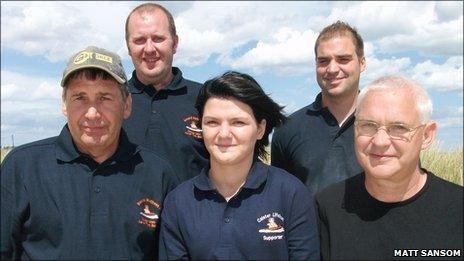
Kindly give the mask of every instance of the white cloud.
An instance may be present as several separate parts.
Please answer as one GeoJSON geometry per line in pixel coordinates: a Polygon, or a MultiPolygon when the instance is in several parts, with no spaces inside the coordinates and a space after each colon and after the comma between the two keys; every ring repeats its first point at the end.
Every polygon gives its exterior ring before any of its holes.
{"type": "Polygon", "coordinates": [[[459,1],[439,1],[435,3],[435,8],[437,16],[438,19],[441,20],[445,21],[449,21],[457,19],[461,16],[462,18],[463,2],[459,1]]]}
{"type": "Polygon", "coordinates": [[[29,55],[40,55],[52,62],[65,60],[75,52],[83,49],[89,45],[101,46],[119,53],[121,55],[126,55],[124,36],[124,30],[125,18],[136,3],[126,2],[86,2],[2,2],[2,15],[1,19],[2,37],[2,50],[6,48],[16,50],[29,55]]]}
{"type": "MultiPolygon", "coordinates": [[[[299,71],[304,58],[309,58],[313,48],[312,38],[325,26],[339,19],[344,20],[357,27],[364,38],[378,46],[378,51],[389,52],[416,50],[428,55],[433,54],[457,55],[462,53],[462,3],[416,2],[288,2],[253,2],[249,1],[227,2],[162,2],[174,14],[180,38],[179,52],[175,58],[176,64],[191,66],[203,65],[212,54],[219,54],[222,65],[240,68],[252,68],[258,71],[274,70],[280,63],[281,50],[287,47],[298,47],[290,50],[290,64],[280,69],[283,73],[299,71]],[[274,37],[284,30],[293,32],[293,36],[282,40],[274,37]],[[248,43],[255,43],[248,51],[241,48],[248,43]],[[247,55],[233,55],[245,51],[247,55]],[[298,51],[300,59],[294,59],[298,51]],[[293,43],[298,40],[307,42],[293,43]]],[[[101,46],[117,52],[128,60],[124,39],[124,23],[129,12],[139,2],[84,2],[2,2],[2,47],[17,50],[30,55],[41,55],[52,61],[64,60],[74,52],[92,44],[101,46]]],[[[310,67],[312,62],[310,58],[305,64],[310,67]]]]}
{"type": "Polygon", "coordinates": [[[426,87],[435,89],[443,91],[458,90],[463,90],[463,60],[462,56],[455,56],[449,58],[442,64],[436,64],[429,60],[418,64],[412,69],[412,78],[422,84],[426,87]]]}
{"type": "Polygon", "coordinates": [[[1,73],[2,76],[1,81],[1,87],[2,103],[5,101],[16,101],[14,102],[23,101],[37,103],[50,103],[50,101],[60,102],[62,88],[59,83],[59,79],[53,78],[46,78],[26,75],[16,72],[6,70],[2,70],[1,73]]]}
{"type": "MultiPolygon", "coordinates": [[[[295,74],[299,75],[307,73],[314,65],[314,54],[313,49],[308,47],[313,45],[317,37],[316,33],[311,30],[303,32],[296,31],[286,27],[281,29],[272,36],[272,41],[259,41],[256,46],[239,57],[235,59],[228,57],[229,62],[231,67],[235,69],[251,69],[256,72],[275,72],[287,75],[295,74]]],[[[227,61],[224,58],[223,62],[227,61]]]]}
{"type": "Polygon", "coordinates": [[[437,123],[440,129],[454,127],[463,127],[463,118],[461,117],[448,117],[450,118],[445,118],[437,120],[437,123]]]}
{"type": "Polygon", "coordinates": [[[409,57],[405,57],[399,58],[393,57],[389,59],[380,59],[375,56],[366,57],[366,67],[365,71],[361,74],[361,87],[368,83],[382,76],[389,75],[404,75],[404,71],[408,69],[411,65],[411,61],[409,57]]]}
{"type": "Polygon", "coordinates": [[[396,58],[395,57],[380,59],[375,56],[370,56],[366,58],[366,69],[361,78],[361,86],[364,86],[368,83],[382,76],[389,75],[402,75],[410,78],[421,84],[428,89],[433,89],[441,91],[463,91],[463,58],[460,56],[449,57],[444,63],[440,64],[427,60],[414,65],[409,57],[396,58]]]}
{"type": "Polygon", "coordinates": [[[457,55],[463,53],[462,40],[463,42],[463,15],[462,17],[463,7],[462,2],[448,3],[434,2],[406,1],[384,2],[367,1],[363,2],[341,2],[335,5],[330,14],[324,20],[325,25],[338,20],[346,21],[357,28],[364,40],[375,42],[379,47],[379,51],[386,52],[419,51],[425,55],[457,55]]]}
{"type": "Polygon", "coordinates": [[[2,122],[1,127],[2,145],[7,145],[11,143],[10,139],[13,133],[16,137],[17,144],[20,144],[47,137],[57,134],[65,121],[64,117],[61,113],[61,88],[58,83],[58,79],[46,78],[24,75],[20,73],[3,70],[1,72],[1,114],[2,122]]]}
{"type": "Polygon", "coordinates": [[[462,128],[463,126],[463,106],[458,106],[456,107],[450,106],[446,107],[442,107],[437,109],[439,110],[435,110],[432,116],[432,117],[437,123],[439,128],[439,132],[446,129],[453,128],[462,128]]]}

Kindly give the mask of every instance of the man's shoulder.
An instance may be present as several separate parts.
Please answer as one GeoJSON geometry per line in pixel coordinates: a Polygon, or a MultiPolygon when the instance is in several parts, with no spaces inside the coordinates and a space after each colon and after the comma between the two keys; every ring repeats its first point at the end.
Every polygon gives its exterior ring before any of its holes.
{"type": "Polygon", "coordinates": [[[279,187],[284,186],[282,187],[287,188],[293,190],[300,189],[304,188],[307,189],[305,185],[295,176],[291,174],[285,170],[271,165],[267,165],[263,163],[260,164],[263,166],[267,169],[270,178],[272,179],[273,183],[279,187]]]}
{"type": "Polygon", "coordinates": [[[301,108],[290,114],[288,118],[290,121],[294,121],[304,119],[302,118],[307,118],[309,114],[308,115],[308,110],[312,107],[312,103],[301,108]]]}
{"type": "Polygon", "coordinates": [[[280,127],[276,129],[275,133],[287,133],[292,132],[290,133],[296,132],[300,128],[303,123],[304,125],[306,121],[307,122],[308,113],[307,115],[308,110],[311,105],[308,105],[290,114],[287,118],[286,122],[280,127]]]}
{"type": "Polygon", "coordinates": [[[363,172],[354,176],[341,181],[334,184],[330,185],[315,195],[316,199],[319,204],[330,204],[331,202],[335,202],[342,201],[347,194],[351,194],[360,192],[363,185],[363,172]]]}
{"type": "Polygon", "coordinates": [[[183,85],[187,88],[187,94],[190,98],[191,100],[195,101],[202,86],[202,84],[198,82],[183,78],[183,82],[182,80],[183,85]]]}
{"type": "Polygon", "coordinates": [[[188,88],[198,89],[198,91],[201,87],[203,85],[200,83],[189,79],[183,78],[183,79],[185,83],[188,88]]]}
{"type": "Polygon", "coordinates": [[[174,169],[173,168],[167,159],[151,149],[145,147],[140,145],[137,145],[139,150],[139,153],[143,160],[143,164],[144,164],[152,166],[156,166],[156,169],[162,170],[160,169],[172,171],[174,169]]]}
{"type": "Polygon", "coordinates": [[[38,156],[42,156],[42,157],[46,154],[51,152],[55,153],[54,149],[56,145],[57,137],[52,137],[36,141],[21,145],[12,149],[5,157],[4,162],[15,160],[27,161],[30,160],[36,160],[38,156]]]}
{"type": "Polygon", "coordinates": [[[432,189],[436,195],[432,196],[435,198],[440,198],[445,201],[451,202],[456,200],[461,202],[462,204],[463,198],[464,188],[461,186],[451,182],[443,179],[443,178],[437,176],[433,173],[429,171],[429,176],[431,180],[430,185],[432,189]]]}
{"type": "Polygon", "coordinates": [[[189,202],[189,200],[194,198],[194,180],[199,177],[197,176],[194,177],[189,179],[185,181],[181,182],[167,195],[166,201],[182,203],[183,204],[187,204],[184,202],[189,202]]]}

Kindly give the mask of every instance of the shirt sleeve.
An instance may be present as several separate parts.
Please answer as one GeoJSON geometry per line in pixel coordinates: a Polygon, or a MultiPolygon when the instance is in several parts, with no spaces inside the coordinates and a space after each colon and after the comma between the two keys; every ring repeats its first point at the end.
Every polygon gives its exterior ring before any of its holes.
{"type": "Polygon", "coordinates": [[[286,154],[283,148],[281,135],[281,131],[277,130],[274,133],[272,140],[271,147],[271,165],[280,168],[285,169],[286,171],[290,171],[289,170],[287,165],[286,154]]]}
{"type": "Polygon", "coordinates": [[[177,175],[176,174],[170,164],[166,163],[166,165],[165,169],[163,173],[163,193],[165,199],[167,195],[167,194],[175,188],[180,182],[177,175]]]}
{"type": "Polygon", "coordinates": [[[161,228],[159,244],[159,259],[162,260],[188,260],[189,258],[187,247],[185,245],[178,223],[177,213],[176,206],[173,195],[169,195],[166,199],[162,213],[161,218],[161,228]]]}
{"type": "Polygon", "coordinates": [[[321,258],[324,260],[329,260],[330,258],[330,241],[327,223],[327,221],[325,217],[325,213],[316,195],[317,214],[319,235],[320,235],[321,253],[321,258]]]}
{"type": "MultiPolygon", "coordinates": [[[[1,166],[1,230],[1,240],[0,244],[1,248],[1,260],[20,259],[23,251],[21,243],[23,236],[21,233],[23,224],[28,212],[29,205],[25,187],[22,181],[20,174],[15,171],[14,159],[8,155],[3,162],[1,166]]],[[[11,155],[14,152],[10,152],[11,155]]]]}
{"type": "Polygon", "coordinates": [[[287,236],[289,251],[289,260],[320,260],[320,249],[319,240],[316,217],[314,202],[314,198],[307,188],[302,183],[297,190],[292,203],[290,219],[287,236]]]}

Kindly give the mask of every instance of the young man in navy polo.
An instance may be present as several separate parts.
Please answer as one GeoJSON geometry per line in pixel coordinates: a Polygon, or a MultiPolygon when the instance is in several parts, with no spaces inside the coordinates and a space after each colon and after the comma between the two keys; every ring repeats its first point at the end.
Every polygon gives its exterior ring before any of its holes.
{"type": "Polygon", "coordinates": [[[355,175],[362,171],[355,157],[353,129],[355,105],[359,89],[359,81],[361,72],[365,70],[365,61],[362,38],[355,29],[345,23],[338,21],[322,30],[315,43],[316,69],[317,81],[321,89],[314,102],[292,114],[286,124],[277,130],[273,136],[271,152],[272,165],[282,168],[296,176],[314,193],[318,192],[329,185],[355,175]]]}
{"type": "Polygon", "coordinates": [[[124,127],[131,141],[152,150],[169,161],[175,169],[176,174],[181,182],[199,174],[202,168],[207,165],[208,153],[204,147],[197,112],[194,105],[201,84],[183,78],[181,70],[176,67],[172,67],[173,57],[176,52],[178,44],[178,38],[173,18],[169,11],[160,5],[152,3],[145,3],[135,8],[126,19],[126,43],[135,68],[131,78],[127,84],[133,99],[133,108],[131,116],[124,123],[124,127]]]}
{"type": "Polygon", "coordinates": [[[119,56],[104,49],[91,46],[71,57],[62,77],[63,95],[62,109],[67,121],[59,136],[27,144],[16,148],[7,155],[1,166],[1,259],[14,259],[58,260],[67,259],[136,259],[157,258],[158,224],[164,197],[176,185],[172,169],[168,163],[152,153],[130,142],[121,127],[123,119],[130,115],[132,99],[125,86],[126,78],[119,56]]]}

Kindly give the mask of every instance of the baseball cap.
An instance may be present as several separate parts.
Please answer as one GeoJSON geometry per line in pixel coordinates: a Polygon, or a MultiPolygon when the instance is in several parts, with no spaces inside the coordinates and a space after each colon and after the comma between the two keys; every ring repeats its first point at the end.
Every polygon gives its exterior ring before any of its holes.
{"type": "Polygon", "coordinates": [[[70,58],[64,71],[63,76],[61,82],[61,86],[63,86],[67,79],[73,72],[86,68],[95,68],[100,69],[110,74],[118,83],[122,84],[126,82],[127,80],[123,66],[120,58],[117,54],[101,48],[93,46],[89,46],[85,49],[75,54],[70,58]]]}

